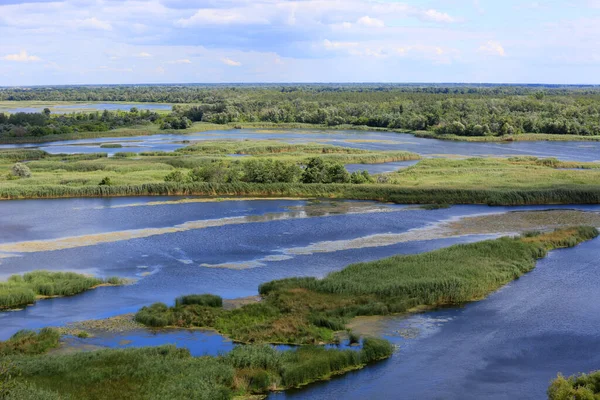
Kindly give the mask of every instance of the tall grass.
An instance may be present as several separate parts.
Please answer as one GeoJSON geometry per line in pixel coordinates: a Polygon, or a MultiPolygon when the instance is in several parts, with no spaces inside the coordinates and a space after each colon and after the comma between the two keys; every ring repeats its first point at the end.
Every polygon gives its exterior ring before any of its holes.
{"type": "Polygon", "coordinates": [[[33,355],[42,354],[51,349],[58,347],[59,345],[60,334],[56,330],[49,328],[43,328],[38,332],[27,330],[22,330],[16,333],[8,340],[0,343],[0,357],[25,354],[23,355],[33,355]]]}
{"type": "Polygon", "coordinates": [[[90,186],[41,185],[37,186],[0,186],[0,199],[49,198],[82,197],[150,196],[181,195],[226,196],[265,196],[306,197],[388,201],[404,204],[473,204],[506,205],[564,204],[600,204],[600,186],[582,185],[536,189],[459,189],[437,188],[408,188],[396,185],[376,185],[279,183],[275,184],[239,183],[226,184],[212,183],[198,183],[182,184],[170,182],[134,185],[90,186]]]}
{"type": "MultiPolygon", "coordinates": [[[[23,356],[18,354],[41,354],[41,348],[31,352],[9,352],[4,355],[11,355],[11,361],[20,372],[17,381],[18,385],[9,394],[9,399],[46,398],[55,398],[132,399],[230,399],[237,395],[265,394],[272,390],[279,390],[303,385],[354,369],[391,355],[393,350],[389,342],[379,339],[366,339],[360,351],[328,349],[313,346],[284,351],[276,350],[269,345],[235,347],[227,356],[192,358],[188,351],[170,346],[135,349],[105,350],[95,352],[63,355],[23,356]]],[[[9,341],[22,340],[32,334],[25,331],[9,341]]]]}
{"type": "Polygon", "coordinates": [[[197,305],[211,307],[222,307],[223,301],[221,297],[216,295],[208,294],[202,294],[200,295],[190,295],[182,296],[176,299],[176,306],[189,305],[197,305]]]}
{"type": "Polygon", "coordinates": [[[45,151],[33,149],[10,149],[6,150],[0,150],[0,161],[19,162],[30,160],[38,160],[46,157],[49,155],[45,151]]]}
{"type": "Polygon", "coordinates": [[[9,309],[23,306],[31,304],[41,297],[70,296],[78,294],[103,284],[121,284],[124,282],[116,278],[109,278],[109,281],[76,273],[68,272],[33,271],[22,275],[11,275],[6,282],[0,282],[0,309],[9,309]]]}

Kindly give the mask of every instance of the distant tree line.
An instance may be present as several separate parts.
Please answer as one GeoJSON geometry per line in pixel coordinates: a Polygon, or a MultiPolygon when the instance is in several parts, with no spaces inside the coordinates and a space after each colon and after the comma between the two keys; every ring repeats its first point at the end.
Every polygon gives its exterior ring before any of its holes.
{"type": "Polygon", "coordinates": [[[41,136],[79,132],[101,132],[128,126],[149,124],[160,120],[161,116],[153,111],[140,111],[136,108],[132,108],[129,112],[119,111],[112,112],[107,110],[88,113],[84,112],[52,115],[49,108],[40,113],[31,113],[19,112],[12,114],[0,113],[0,137],[41,136]]]}
{"type": "MultiPolygon", "coordinates": [[[[576,87],[512,86],[478,86],[360,85],[346,85],[216,86],[131,86],[0,89],[0,100],[132,101],[176,103],[170,116],[154,119],[164,129],[185,129],[193,122],[200,121],[220,124],[260,122],[277,123],[307,123],[328,126],[350,125],[411,131],[426,130],[438,133],[464,136],[511,135],[522,133],[539,133],[585,135],[600,135],[600,89],[592,86],[576,87]]],[[[110,128],[113,124],[105,124],[110,128]]]]}

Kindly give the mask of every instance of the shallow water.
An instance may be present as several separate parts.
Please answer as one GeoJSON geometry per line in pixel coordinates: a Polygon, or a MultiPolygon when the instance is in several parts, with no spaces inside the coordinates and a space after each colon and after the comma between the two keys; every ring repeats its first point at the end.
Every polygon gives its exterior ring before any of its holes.
{"type": "Polygon", "coordinates": [[[347,171],[351,173],[357,171],[365,171],[365,170],[371,174],[378,174],[383,173],[392,172],[412,166],[418,163],[420,160],[409,160],[411,161],[390,162],[386,163],[374,164],[346,164],[345,166],[347,171]]]}
{"type": "MultiPolygon", "coordinates": [[[[195,357],[204,356],[216,356],[224,354],[232,350],[237,344],[213,331],[196,329],[192,330],[180,329],[163,329],[154,331],[145,329],[126,332],[101,334],[83,339],[71,336],[67,336],[64,342],[67,348],[63,348],[59,351],[86,350],[96,350],[106,348],[135,348],[151,346],[175,345],[179,348],[185,348],[189,350],[191,355],[195,357]]],[[[348,349],[358,351],[363,347],[351,345],[347,340],[339,344],[326,345],[325,347],[343,350],[348,349]]],[[[272,345],[276,349],[284,351],[295,349],[299,346],[283,345],[272,345]]]]}
{"type": "MultiPolygon", "coordinates": [[[[158,300],[172,304],[175,297],[185,294],[211,292],[228,299],[256,295],[259,283],[291,276],[321,276],[355,262],[373,260],[396,254],[417,254],[460,242],[479,240],[491,236],[430,237],[417,234],[432,225],[462,217],[519,210],[576,209],[600,212],[600,206],[542,206],[510,207],[458,206],[437,210],[364,202],[313,202],[301,200],[247,200],[206,202],[203,198],[144,197],[136,198],[74,199],[5,201],[0,207],[0,250],[16,247],[19,251],[0,253],[0,278],[36,269],[71,270],[105,276],[115,275],[139,279],[136,284],[120,287],[103,287],[73,297],[44,300],[24,310],[0,313],[0,339],[5,339],[20,329],[53,326],[133,312],[158,300]],[[403,237],[402,241],[379,242],[373,235],[403,237]],[[108,241],[97,239],[115,237],[119,240],[108,241]],[[172,231],[175,226],[192,227],[172,231]],[[156,234],[138,236],[149,231],[156,234]]],[[[407,319],[395,318],[383,322],[383,334],[402,347],[390,360],[322,384],[272,397],[333,399],[396,398],[542,398],[549,380],[559,371],[569,374],[600,367],[600,356],[589,351],[600,346],[598,305],[600,277],[597,273],[600,239],[570,249],[552,252],[534,271],[486,299],[459,309],[448,309],[413,316],[407,319]]],[[[90,346],[122,347],[173,343],[190,348],[194,354],[213,354],[230,349],[233,344],[212,332],[169,331],[156,334],[145,332],[115,334],[81,341],[90,346]]]]}
{"type": "Polygon", "coordinates": [[[164,110],[169,111],[173,106],[169,104],[149,103],[130,104],[122,103],[87,103],[64,105],[49,104],[48,105],[36,107],[21,107],[5,109],[4,112],[13,113],[23,112],[30,113],[35,113],[42,112],[44,108],[50,108],[54,114],[60,114],[69,113],[75,110],[96,111],[101,111],[105,110],[114,111],[129,111],[132,107],[136,107],[139,110],[164,110]]]}
{"type": "Polygon", "coordinates": [[[235,130],[211,131],[187,134],[171,134],[118,138],[102,138],[52,142],[40,144],[0,145],[0,148],[37,147],[50,153],[81,153],[104,152],[111,154],[118,152],[171,151],[189,145],[181,141],[192,141],[234,139],[238,140],[247,139],[256,140],[271,139],[294,143],[302,143],[313,142],[378,151],[385,150],[396,150],[409,151],[428,156],[445,155],[474,156],[518,156],[555,157],[562,160],[585,161],[600,161],[600,142],[554,142],[550,141],[493,143],[477,142],[460,142],[418,138],[408,134],[388,132],[293,130],[278,131],[243,129],[235,130]],[[101,143],[120,143],[125,147],[121,149],[100,149],[101,143]]]}

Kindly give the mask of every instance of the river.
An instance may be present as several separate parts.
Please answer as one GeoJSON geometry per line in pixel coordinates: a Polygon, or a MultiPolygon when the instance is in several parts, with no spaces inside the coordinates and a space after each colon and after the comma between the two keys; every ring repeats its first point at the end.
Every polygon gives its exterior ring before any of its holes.
{"type": "MultiPolygon", "coordinates": [[[[2,201],[0,211],[0,278],[37,269],[69,270],[107,277],[114,275],[137,279],[135,284],[119,287],[103,287],[73,297],[43,300],[20,311],[0,313],[0,339],[5,339],[20,329],[53,326],[133,312],[158,300],[171,304],[177,295],[212,292],[228,299],[256,295],[259,283],[291,276],[322,276],[350,264],[394,255],[425,252],[457,243],[496,237],[493,229],[482,234],[442,235],[435,228],[446,222],[477,215],[529,210],[572,209],[600,212],[600,206],[540,206],[512,207],[460,206],[428,211],[419,207],[354,201],[259,200],[237,199],[217,201],[194,197],[143,197],[125,198],[2,201]]],[[[377,398],[439,398],[448,399],[481,398],[543,398],[548,383],[560,370],[566,374],[599,368],[600,358],[594,351],[600,344],[598,303],[600,282],[598,254],[600,240],[596,239],[572,249],[555,251],[540,262],[536,270],[485,299],[464,307],[378,321],[378,333],[400,345],[400,349],[391,359],[322,384],[271,396],[276,398],[354,399],[377,398]]],[[[211,332],[181,332],[156,334],[136,333],[97,339],[90,344],[117,347],[177,342],[181,346],[190,347],[195,354],[214,354],[231,348],[232,343],[211,332]]]]}
{"type": "Polygon", "coordinates": [[[52,142],[38,144],[0,145],[0,149],[5,148],[35,147],[53,154],[62,153],[85,153],[104,152],[110,154],[121,152],[172,151],[187,146],[191,143],[198,141],[231,139],[240,140],[276,140],[293,143],[303,143],[312,142],[377,151],[390,150],[414,152],[426,156],[449,155],[468,156],[534,156],[542,158],[555,157],[562,160],[583,161],[600,161],[600,142],[588,142],[574,141],[570,142],[548,141],[529,142],[525,141],[496,143],[484,142],[462,142],[420,138],[405,133],[331,130],[267,130],[235,129],[233,130],[213,131],[185,134],[169,134],[132,137],[88,139],[52,142]],[[107,143],[120,143],[123,148],[101,148],[100,146],[107,143]]]}

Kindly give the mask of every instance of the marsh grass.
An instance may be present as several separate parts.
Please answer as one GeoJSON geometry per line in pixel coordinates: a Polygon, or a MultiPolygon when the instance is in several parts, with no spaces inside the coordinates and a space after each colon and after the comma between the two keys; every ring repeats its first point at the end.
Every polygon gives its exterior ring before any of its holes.
{"type": "Polygon", "coordinates": [[[3,353],[20,373],[17,379],[18,386],[9,393],[8,399],[42,398],[145,399],[229,399],[237,395],[265,394],[270,391],[296,387],[362,367],[370,363],[390,356],[394,350],[387,341],[380,339],[365,339],[362,349],[356,351],[331,349],[313,346],[284,351],[277,350],[267,345],[236,346],[229,354],[217,357],[191,357],[188,350],[165,346],[151,348],[106,350],[88,353],[39,355],[58,344],[55,331],[49,338],[40,339],[36,336],[51,335],[43,331],[38,334],[27,332],[19,333],[4,344],[11,342],[11,350],[3,353]],[[40,345],[36,348],[23,344],[29,340],[39,341],[40,345]]]}
{"type": "Polygon", "coordinates": [[[202,294],[200,295],[190,295],[182,296],[176,299],[176,306],[191,305],[195,305],[211,307],[223,307],[223,301],[221,297],[216,295],[208,294],[202,294]]]}
{"type": "Polygon", "coordinates": [[[26,162],[33,175],[27,179],[8,180],[14,157],[0,158],[0,171],[5,170],[6,174],[0,173],[0,199],[157,195],[254,196],[344,198],[362,200],[375,200],[414,204],[480,204],[501,205],[550,204],[600,204],[600,171],[598,163],[576,163],[587,171],[569,170],[575,164],[549,159],[538,159],[534,157],[518,157],[510,159],[493,159],[473,158],[464,160],[442,159],[426,159],[413,166],[398,172],[380,175],[376,183],[358,184],[305,184],[296,182],[266,183],[243,182],[247,164],[257,160],[279,162],[292,166],[302,165],[315,155],[327,162],[342,163],[367,163],[418,158],[417,154],[402,152],[379,152],[314,145],[293,145],[277,142],[266,144],[242,141],[202,143],[200,150],[147,156],[122,153],[108,159],[105,153],[72,156],[58,155],[44,155],[40,159],[26,162]],[[208,182],[166,181],[174,172],[186,178],[192,170],[217,164],[231,180],[208,182]],[[226,157],[233,151],[262,153],[240,159],[226,157]],[[111,186],[98,184],[104,177],[110,177],[111,186]],[[290,153],[266,151],[294,150],[290,153]],[[314,151],[321,153],[305,153],[298,150],[314,151]]]}
{"type": "Polygon", "coordinates": [[[32,304],[39,298],[64,296],[72,296],[101,285],[119,285],[125,283],[121,279],[114,277],[105,280],[71,272],[34,271],[20,275],[11,275],[6,282],[0,282],[0,309],[8,309],[20,307],[32,304]]]}
{"type": "Polygon", "coordinates": [[[38,332],[27,330],[22,330],[16,333],[8,340],[0,343],[0,357],[15,355],[34,355],[46,353],[48,351],[59,346],[59,342],[60,336],[59,332],[54,329],[48,328],[43,328],[38,332]]]}

